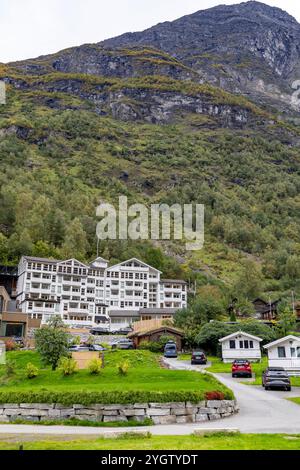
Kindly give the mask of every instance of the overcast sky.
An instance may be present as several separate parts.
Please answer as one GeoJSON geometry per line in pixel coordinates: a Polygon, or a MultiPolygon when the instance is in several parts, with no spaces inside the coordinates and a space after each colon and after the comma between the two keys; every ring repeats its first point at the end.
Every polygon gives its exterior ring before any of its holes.
{"type": "MultiPolygon", "coordinates": [[[[232,4],[239,3],[238,0],[229,1],[223,0],[0,0],[0,62],[5,62],[34,57],[85,43],[92,43],[121,34],[125,32],[142,30],[160,22],[175,19],[187,14],[221,4],[232,4]]],[[[295,0],[265,0],[264,3],[284,9],[294,16],[300,23],[300,3],[295,0]]]]}

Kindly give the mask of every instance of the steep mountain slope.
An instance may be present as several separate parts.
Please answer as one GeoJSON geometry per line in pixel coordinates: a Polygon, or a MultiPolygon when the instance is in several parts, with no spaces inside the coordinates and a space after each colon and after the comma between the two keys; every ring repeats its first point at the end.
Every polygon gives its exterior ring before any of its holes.
{"type": "Polygon", "coordinates": [[[103,199],[116,203],[120,195],[127,194],[131,202],[202,203],[206,204],[206,243],[203,251],[188,254],[181,243],[161,243],[164,255],[147,243],[135,244],[114,242],[102,243],[100,249],[104,256],[117,260],[132,256],[140,256],[164,271],[167,276],[183,275],[187,278],[196,277],[202,282],[223,282],[229,286],[238,278],[243,260],[250,259],[262,269],[264,278],[260,289],[276,293],[300,288],[300,234],[300,187],[299,128],[296,123],[284,121],[279,117],[283,108],[289,109],[287,97],[291,78],[296,77],[299,64],[297,40],[299,32],[299,24],[285,13],[256,2],[250,2],[236,6],[219,7],[152,28],[146,32],[130,34],[96,45],[86,45],[36,59],[0,66],[0,78],[7,82],[7,106],[0,106],[0,262],[15,262],[22,253],[59,257],[76,256],[84,261],[95,254],[96,205],[103,199]],[[269,95],[269,85],[278,91],[278,96],[269,95]],[[270,44],[264,41],[273,33],[270,44]],[[261,79],[265,85],[256,87],[261,79]]]}
{"type": "Polygon", "coordinates": [[[86,45],[66,50],[54,55],[12,64],[30,73],[42,73],[56,71],[71,73],[84,73],[109,77],[133,77],[149,75],[166,75],[172,78],[190,80],[200,83],[207,82],[231,92],[247,95],[259,104],[274,106],[277,110],[288,112],[299,111],[299,105],[292,100],[293,92],[292,83],[300,78],[300,26],[295,19],[282,10],[259,3],[250,1],[239,5],[219,6],[189,15],[172,22],[162,23],[142,32],[130,33],[93,45],[86,45]]]}
{"type": "Polygon", "coordinates": [[[142,46],[151,46],[167,52],[178,59],[198,73],[201,78],[230,91],[248,94],[257,100],[290,104],[292,82],[300,78],[300,26],[295,19],[282,10],[257,2],[250,1],[239,5],[219,6],[184,17],[176,21],[163,23],[139,33],[131,33],[103,42],[102,46],[118,48],[142,46]]]}

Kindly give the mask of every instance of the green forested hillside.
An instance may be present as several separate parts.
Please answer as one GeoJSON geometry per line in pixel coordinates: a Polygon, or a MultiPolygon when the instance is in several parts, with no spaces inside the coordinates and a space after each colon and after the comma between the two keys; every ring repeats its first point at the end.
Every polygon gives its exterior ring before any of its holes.
{"type": "MultiPolygon", "coordinates": [[[[237,106],[253,114],[245,125],[239,127],[222,123],[215,116],[193,112],[189,109],[175,113],[172,119],[159,125],[147,123],[141,118],[130,120],[113,118],[110,112],[103,113],[96,109],[92,98],[83,97],[81,92],[64,89],[68,76],[56,78],[64,83],[58,90],[45,90],[46,77],[40,78],[38,87],[24,84],[27,79],[19,77],[8,86],[8,103],[0,109],[0,262],[14,264],[22,254],[59,257],[74,257],[87,261],[96,255],[96,207],[101,200],[117,202],[119,195],[128,195],[130,202],[204,203],[206,207],[206,240],[204,249],[198,252],[185,252],[184,244],[163,242],[154,248],[150,243],[103,242],[100,246],[101,254],[113,260],[125,259],[129,256],[139,256],[163,270],[166,276],[182,276],[220,285],[232,286],[252,268],[258,275],[260,292],[274,296],[288,293],[292,288],[299,291],[300,263],[300,163],[297,128],[292,128],[280,122],[241,97],[225,94],[229,112],[236,112],[237,106]]],[[[116,82],[115,87],[122,89],[130,83],[139,98],[143,88],[139,80],[124,83],[116,82]]],[[[210,98],[220,105],[224,95],[210,87],[210,98]]],[[[181,93],[186,97],[190,94],[187,83],[182,83],[181,93]]],[[[166,92],[168,80],[163,79],[165,90],[155,89],[156,94],[166,92]]],[[[94,85],[87,76],[87,86],[90,92],[94,85]]],[[[178,95],[181,81],[172,92],[178,95]]]]}

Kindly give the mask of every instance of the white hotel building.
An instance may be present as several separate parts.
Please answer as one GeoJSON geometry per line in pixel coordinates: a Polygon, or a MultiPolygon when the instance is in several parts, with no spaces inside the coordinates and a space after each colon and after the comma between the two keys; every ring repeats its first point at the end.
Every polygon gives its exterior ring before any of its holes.
{"type": "Polygon", "coordinates": [[[39,319],[44,323],[53,315],[60,315],[67,325],[77,327],[91,327],[110,324],[112,330],[124,327],[137,320],[157,318],[171,318],[178,309],[186,307],[187,303],[187,287],[186,282],[179,280],[164,280],[160,278],[161,272],[141,261],[134,258],[110,267],[107,261],[100,257],[88,265],[82,263],[74,259],[63,261],[23,256],[20,261],[18,269],[17,298],[17,304],[19,309],[34,319],[39,319]]]}

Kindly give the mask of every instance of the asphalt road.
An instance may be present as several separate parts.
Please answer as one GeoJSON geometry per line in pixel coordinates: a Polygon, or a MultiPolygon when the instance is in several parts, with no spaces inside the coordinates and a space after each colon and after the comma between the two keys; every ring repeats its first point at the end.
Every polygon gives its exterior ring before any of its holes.
{"type": "MultiPolygon", "coordinates": [[[[73,437],[86,436],[113,436],[118,433],[137,431],[138,432],[148,431],[156,435],[184,435],[192,433],[196,429],[237,429],[244,433],[283,433],[300,434],[300,406],[290,402],[286,398],[300,395],[300,389],[294,388],[291,392],[271,391],[266,391],[261,387],[242,384],[239,380],[231,378],[230,374],[214,374],[222,383],[232,389],[237,399],[241,411],[234,416],[221,420],[204,423],[197,423],[182,425],[166,425],[137,428],[104,428],[61,426],[17,425],[0,425],[0,440],[4,439],[6,435],[18,434],[35,436],[52,436],[56,435],[73,437]]],[[[191,366],[188,361],[173,360],[168,360],[169,365],[175,369],[184,369],[201,371],[204,366],[191,366]]]]}

